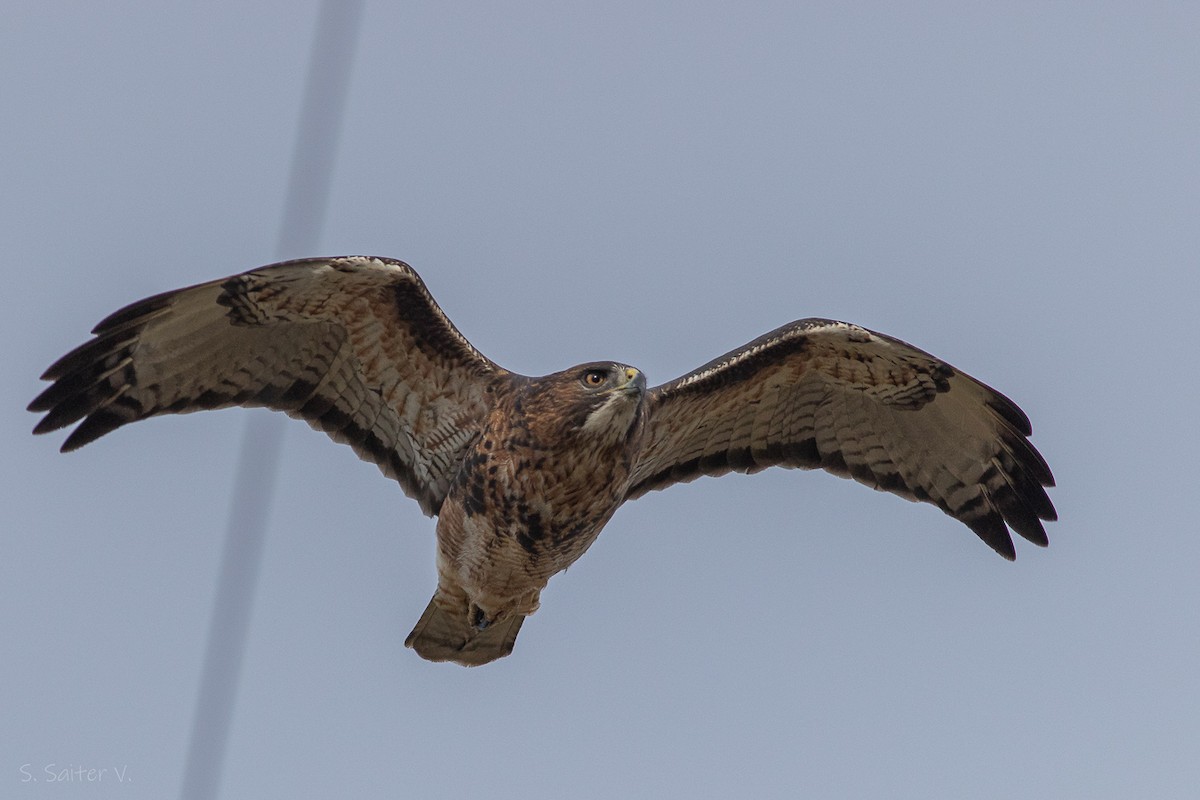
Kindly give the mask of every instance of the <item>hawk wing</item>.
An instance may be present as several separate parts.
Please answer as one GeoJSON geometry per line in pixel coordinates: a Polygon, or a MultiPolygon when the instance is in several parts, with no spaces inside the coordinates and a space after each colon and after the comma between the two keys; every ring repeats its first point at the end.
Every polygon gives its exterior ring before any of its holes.
{"type": "Polygon", "coordinates": [[[1042,547],[1048,543],[1041,520],[1057,519],[1044,487],[1054,485],[1049,466],[1028,440],[1032,428],[1027,417],[1011,400],[938,359],[899,340],[846,323],[809,318],[783,326],[685,376],[650,390],[646,442],[635,465],[627,500],[676,483],[733,471],[751,473],[772,466],[821,469],[912,500],[932,503],[964,523],[1002,556],[1012,560],[1016,554],[1007,527],[1042,547]]]}
{"type": "Polygon", "coordinates": [[[42,377],[55,382],[30,404],[30,410],[47,412],[34,433],[48,432],[83,420],[62,445],[63,452],[75,449],[120,426],[155,415],[236,406],[262,406],[286,412],[354,448],[361,457],[378,465],[431,515],[438,511],[466,446],[489,408],[493,390],[509,374],[474,349],[445,316],[412,268],[396,260],[365,257],[294,260],[146,299],[113,313],[94,328],[96,337],[55,362],[42,377]]]}

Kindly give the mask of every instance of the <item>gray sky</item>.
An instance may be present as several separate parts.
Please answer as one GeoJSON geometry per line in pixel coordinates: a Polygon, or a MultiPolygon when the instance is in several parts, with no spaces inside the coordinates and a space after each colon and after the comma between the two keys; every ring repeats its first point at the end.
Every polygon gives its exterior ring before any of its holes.
{"type": "Polygon", "coordinates": [[[1048,551],[1018,541],[1018,562],[1009,565],[948,516],[820,473],[774,471],[678,486],[623,507],[585,558],[551,583],[512,656],[478,670],[424,662],[401,644],[434,589],[433,522],[373,467],[300,423],[289,423],[223,785],[225,797],[356,797],[1193,797],[1200,783],[1200,594],[1193,327],[1200,290],[1200,14],[1194,4],[761,4],[369,3],[320,253],[275,252],[316,4],[16,3],[0,28],[0,230],[11,284],[0,297],[7,365],[0,410],[4,498],[0,513],[0,796],[23,798],[164,798],[178,792],[240,438],[251,411],[156,419],[123,429],[70,456],[56,453],[63,436],[30,437],[39,373],[115,308],[144,296],[297,255],[369,253],[409,260],[462,332],[495,361],[530,375],[601,357],[633,363],[662,383],[792,318],[836,316],[906,339],[999,388],[1026,409],[1059,483],[1048,551]],[[49,766],[110,770],[98,784],[48,783],[49,766]]]}

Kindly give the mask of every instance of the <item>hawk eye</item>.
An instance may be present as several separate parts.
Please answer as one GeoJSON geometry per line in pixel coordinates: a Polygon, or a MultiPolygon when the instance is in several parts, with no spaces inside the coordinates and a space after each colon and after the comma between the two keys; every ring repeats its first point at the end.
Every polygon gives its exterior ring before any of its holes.
{"type": "Polygon", "coordinates": [[[582,377],[582,382],[589,387],[598,387],[604,384],[607,379],[607,372],[603,370],[587,370],[582,377]]]}

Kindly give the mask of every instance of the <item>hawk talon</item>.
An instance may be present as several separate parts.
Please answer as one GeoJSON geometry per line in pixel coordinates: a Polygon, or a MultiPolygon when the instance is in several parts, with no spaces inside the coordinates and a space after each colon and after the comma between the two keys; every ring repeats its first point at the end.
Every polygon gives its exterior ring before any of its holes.
{"type": "Polygon", "coordinates": [[[483,610],[479,606],[472,604],[471,611],[471,624],[476,630],[481,631],[487,629],[491,622],[483,610]]]}

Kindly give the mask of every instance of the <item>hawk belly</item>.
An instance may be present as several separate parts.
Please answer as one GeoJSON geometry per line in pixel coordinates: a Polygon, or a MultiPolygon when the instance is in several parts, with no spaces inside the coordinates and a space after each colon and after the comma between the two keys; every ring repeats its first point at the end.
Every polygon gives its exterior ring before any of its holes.
{"type": "Polygon", "coordinates": [[[589,414],[565,437],[559,429],[551,437],[538,430],[537,415],[497,413],[471,446],[441,508],[437,528],[438,550],[438,590],[405,643],[426,659],[472,665],[486,663],[509,654],[524,618],[538,609],[541,591],[553,575],[567,568],[589,548],[622,501],[629,485],[631,460],[636,453],[640,394],[629,398],[627,415],[615,414],[609,405],[601,408],[602,424],[589,414]]]}

